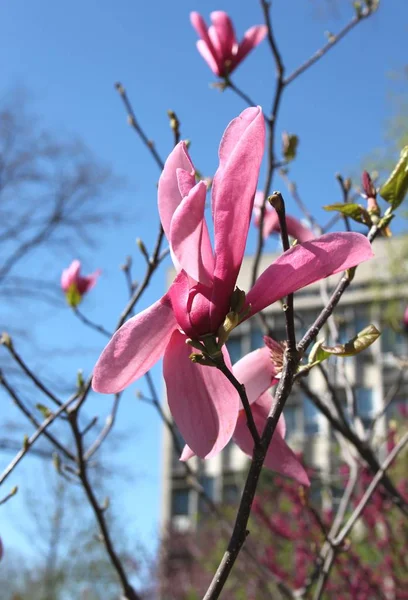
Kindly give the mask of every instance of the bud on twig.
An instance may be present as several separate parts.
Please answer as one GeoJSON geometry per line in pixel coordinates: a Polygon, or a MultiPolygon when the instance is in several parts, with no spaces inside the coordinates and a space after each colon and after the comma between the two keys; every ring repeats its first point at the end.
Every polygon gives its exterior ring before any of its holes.
{"type": "Polygon", "coordinates": [[[115,87],[119,94],[123,96],[124,94],[125,96],[125,89],[121,83],[120,82],[116,82],[115,85],[115,87]]]}
{"type": "Polygon", "coordinates": [[[137,238],[136,241],[136,243],[139,249],[146,260],[148,263],[150,260],[150,258],[146,248],[143,241],[139,238],[137,238]]]}
{"type": "Polygon", "coordinates": [[[179,135],[180,122],[175,112],[171,110],[168,110],[167,113],[169,117],[170,121],[170,126],[174,133],[178,139],[179,135]]]}
{"type": "Polygon", "coordinates": [[[0,339],[0,344],[5,346],[10,349],[12,348],[12,340],[10,336],[7,332],[3,332],[0,339]]]}

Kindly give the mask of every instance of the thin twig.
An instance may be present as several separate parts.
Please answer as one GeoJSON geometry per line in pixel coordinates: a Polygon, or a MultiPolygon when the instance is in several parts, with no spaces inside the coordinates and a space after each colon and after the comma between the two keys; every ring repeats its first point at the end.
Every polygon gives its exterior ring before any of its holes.
{"type": "Polygon", "coordinates": [[[13,358],[21,368],[27,376],[39,390],[56,404],[56,405],[61,406],[62,404],[61,400],[52,392],[48,389],[45,385],[32,371],[14,348],[14,344],[10,337],[6,334],[3,334],[1,341],[2,345],[5,346],[13,358]]]}
{"type": "Polygon", "coordinates": [[[10,499],[14,496],[15,496],[18,490],[18,488],[16,485],[7,495],[0,500],[0,506],[4,504],[10,499]]]}
{"type": "MultiPolygon", "coordinates": [[[[290,246],[286,220],[285,204],[282,196],[279,192],[275,192],[269,199],[270,203],[275,209],[279,219],[281,239],[284,251],[289,250],[290,246]]],[[[296,341],[294,317],[294,296],[293,293],[287,296],[286,304],[284,307],[285,320],[286,324],[287,346],[289,353],[293,354],[296,353],[296,341]]]]}
{"type": "MultiPolygon", "coordinates": [[[[330,411],[315,393],[311,391],[305,382],[299,378],[300,386],[312,401],[318,409],[329,421],[332,427],[351,443],[365,462],[374,475],[380,467],[376,456],[372,449],[368,444],[366,440],[361,440],[355,432],[350,427],[348,423],[341,423],[330,411]]],[[[408,517],[408,503],[385,473],[382,480],[382,485],[389,495],[392,501],[404,516],[408,517]]]]}
{"type": "Polygon", "coordinates": [[[76,444],[79,470],[78,474],[87,497],[94,513],[100,529],[102,540],[114,568],[120,581],[123,593],[126,600],[141,600],[141,598],[132,587],[129,582],[121,561],[114,548],[105,518],[104,511],[99,505],[88,477],[87,464],[84,453],[83,442],[81,434],[79,430],[77,419],[78,415],[77,410],[71,411],[69,420],[76,444]]]}
{"type": "MultiPolygon", "coordinates": [[[[232,532],[232,526],[218,506],[206,492],[204,488],[200,483],[197,477],[197,473],[191,468],[188,462],[184,461],[179,463],[184,469],[190,485],[196,491],[212,513],[217,517],[219,523],[224,531],[230,536],[232,532]]],[[[141,400],[147,400],[157,411],[161,419],[171,435],[174,447],[180,456],[183,449],[181,445],[175,429],[174,423],[166,414],[162,407],[152,378],[150,372],[146,372],[145,376],[149,389],[151,398],[147,399],[141,396],[141,400]]],[[[265,578],[270,576],[270,571],[263,566],[247,546],[244,546],[243,551],[247,557],[260,572],[260,583],[264,588],[264,592],[270,595],[265,586],[265,578]]],[[[285,597],[291,599],[292,595],[291,590],[287,587],[285,583],[273,575],[275,583],[285,597]]]]}
{"type": "Polygon", "coordinates": [[[257,103],[252,100],[247,94],[235,85],[230,78],[226,78],[225,85],[226,89],[230,89],[236,93],[249,107],[252,107],[257,106],[257,103]]]}
{"type": "MultiPolygon", "coordinates": [[[[28,419],[34,426],[38,430],[42,425],[34,416],[21,400],[15,391],[5,378],[3,373],[0,370],[0,383],[7,391],[9,395],[19,409],[28,419]]],[[[47,439],[70,460],[74,461],[75,459],[72,453],[68,450],[51,434],[45,430],[42,432],[47,439]]],[[[55,414],[59,414],[62,412],[61,408],[65,406],[62,404],[53,415],[55,414]]]]}
{"type": "Polygon", "coordinates": [[[253,262],[252,275],[252,286],[257,279],[259,267],[264,245],[263,231],[266,209],[266,202],[271,190],[274,175],[277,163],[275,153],[275,146],[276,124],[281,100],[284,87],[284,74],[285,70],[281,55],[277,45],[270,16],[270,3],[266,0],[260,0],[265,22],[267,27],[267,37],[274,61],[276,73],[276,84],[270,114],[266,119],[267,133],[267,155],[268,159],[267,172],[264,188],[264,200],[260,208],[258,237],[257,240],[257,245],[253,262]]]}
{"type": "MultiPolygon", "coordinates": [[[[46,431],[49,426],[57,419],[59,415],[67,409],[76,399],[77,395],[74,395],[47,418],[44,421],[35,432],[25,443],[23,447],[4,471],[0,477],[0,485],[4,483],[4,482],[24,456],[28,453],[33,445],[40,436],[44,434],[54,445],[56,445],[52,438],[50,439],[50,435],[46,431]]],[[[57,444],[57,447],[65,453],[65,449],[57,444]]],[[[74,460],[73,454],[69,456],[74,460]]]]}
{"type": "Polygon", "coordinates": [[[379,468],[377,472],[360,501],[349,518],[347,522],[338,533],[331,533],[330,537],[328,541],[330,548],[325,560],[324,566],[320,574],[314,597],[314,600],[321,600],[329,574],[337,553],[344,540],[351,531],[366,506],[370,500],[375,490],[381,481],[389,467],[408,442],[408,432],[406,432],[399,442],[385,460],[379,468]]]}
{"type": "Polygon", "coordinates": [[[361,11],[361,16],[356,15],[338,34],[330,36],[330,40],[319,50],[311,57],[301,65],[294,70],[291,74],[286,77],[284,84],[288,85],[308,69],[325,55],[332,48],[340,41],[360,22],[371,15],[374,11],[368,8],[361,11]]]}
{"type": "Polygon", "coordinates": [[[126,110],[128,118],[128,122],[130,126],[134,129],[151,154],[154,159],[160,170],[163,170],[164,166],[164,163],[157,151],[155,147],[154,142],[148,138],[144,131],[141,127],[137,120],[131,103],[128,97],[125,89],[122,84],[118,82],[114,85],[119,94],[122,100],[126,110]]]}
{"type": "Polygon", "coordinates": [[[114,399],[112,409],[105,422],[105,425],[100,433],[88,450],[86,452],[84,458],[86,461],[90,459],[100,447],[111,431],[115,423],[117,413],[119,406],[120,400],[122,393],[116,393],[114,399]]]}
{"type": "Polygon", "coordinates": [[[406,432],[381,465],[366,491],[344,527],[342,529],[333,541],[333,544],[339,546],[351,531],[370,499],[373,493],[384,477],[387,470],[398,455],[408,443],[408,432],[406,432]]]}
{"type": "Polygon", "coordinates": [[[78,307],[72,307],[72,309],[74,313],[84,324],[93,329],[104,335],[106,337],[110,338],[112,337],[112,333],[108,331],[101,325],[95,323],[79,311],[78,307]]]}
{"type": "Polygon", "coordinates": [[[259,445],[260,440],[260,436],[255,423],[249,401],[246,393],[245,386],[238,381],[233,374],[228,368],[224,362],[220,363],[216,362],[216,366],[224,375],[237,391],[240,397],[245,413],[247,421],[247,425],[253,439],[255,446],[259,445]]]}
{"type": "MultiPolygon", "coordinates": [[[[335,176],[341,188],[343,199],[343,203],[346,204],[349,202],[349,195],[351,184],[348,180],[344,180],[343,176],[339,173],[335,176]]],[[[351,231],[351,227],[349,218],[346,214],[342,214],[342,215],[346,229],[349,233],[351,231]]]]}
{"type": "Polygon", "coordinates": [[[218,598],[225,584],[248,534],[247,526],[259,478],[268,448],[287,399],[291,390],[295,373],[299,363],[298,353],[292,354],[286,350],[282,374],[275,396],[275,402],[270,412],[259,444],[255,447],[252,460],[244,488],[232,535],[225,553],[210,585],[203,600],[214,600],[218,598]]]}

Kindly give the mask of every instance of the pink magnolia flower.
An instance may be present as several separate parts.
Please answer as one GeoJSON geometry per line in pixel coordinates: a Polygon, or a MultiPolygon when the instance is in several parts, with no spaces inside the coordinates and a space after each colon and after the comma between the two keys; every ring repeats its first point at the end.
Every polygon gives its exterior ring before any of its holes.
{"type": "Polygon", "coordinates": [[[254,26],[247,30],[242,41],[238,44],[235,34],[233,25],[228,14],[222,11],[215,11],[210,14],[212,24],[209,28],[200,14],[196,12],[191,12],[190,19],[192,24],[201,39],[197,43],[198,50],[215,75],[219,77],[226,77],[231,73],[253,48],[254,48],[263,40],[267,33],[267,27],[263,25],[254,26]]]}
{"type": "MultiPolygon", "coordinates": [[[[314,239],[315,237],[312,231],[308,227],[303,226],[301,222],[292,216],[286,215],[286,219],[288,234],[300,242],[305,242],[314,239]]],[[[280,233],[280,228],[279,219],[276,210],[267,202],[264,219],[263,228],[263,236],[265,240],[273,233],[280,233]]],[[[255,196],[254,211],[254,223],[258,228],[260,224],[260,215],[261,207],[263,203],[264,195],[263,191],[258,191],[255,196]]]]}
{"type": "MultiPolygon", "coordinates": [[[[258,434],[262,434],[271,407],[274,400],[268,390],[277,381],[275,377],[277,370],[272,360],[270,348],[266,347],[256,350],[241,358],[232,368],[233,373],[238,381],[244,385],[251,408],[258,434]]],[[[304,469],[294,453],[286,443],[284,439],[286,431],[285,419],[282,413],[267,452],[264,464],[265,466],[278,473],[296,480],[303,485],[310,485],[309,479],[304,469]]],[[[241,404],[233,436],[233,440],[248,456],[252,457],[254,442],[248,427],[245,412],[241,404]]],[[[184,449],[180,460],[185,461],[195,455],[187,444],[184,449]]]]}
{"type": "Polygon", "coordinates": [[[81,262],[78,260],[73,260],[71,264],[68,268],[63,270],[61,277],[61,287],[66,295],[68,303],[72,306],[76,306],[82,300],[82,296],[94,287],[101,272],[100,269],[91,274],[86,276],[80,276],[81,262]]]}
{"type": "MultiPolygon", "coordinates": [[[[204,213],[207,188],[203,181],[196,183],[194,168],[184,143],[179,143],[167,159],[158,187],[158,202],[161,221],[169,243],[174,264],[178,274],[166,294],[151,306],[129,320],[117,331],[101,355],[94,370],[93,389],[106,394],[119,392],[143,375],[164,355],[163,369],[170,411],[185,441],[199,457],[208,458],[219,452],[229,441],[235,429],[239,410],[238,394],[232,385],[218,369],[194,363],[190,360],[191,347],[185,343],[189,339],[201,341],[216,352],[222,352],[227,366],[231,366],[227,350],[218,340],[218,332],[231,308],[231,300],[244,254],[264,145],[265,126],[261,108],[247,108],[229,124],[222,138],[219,150],[220,164],[212,183],[212,215],[214,226],[214,251],[211,244],[204,213]]],[[[372,256],[370,244],[360,233],[327,234],[285,252],[261,275],[246,297],[245,310],[254,314],[279,299],[319,279],[351,267],[372,256]]]]}

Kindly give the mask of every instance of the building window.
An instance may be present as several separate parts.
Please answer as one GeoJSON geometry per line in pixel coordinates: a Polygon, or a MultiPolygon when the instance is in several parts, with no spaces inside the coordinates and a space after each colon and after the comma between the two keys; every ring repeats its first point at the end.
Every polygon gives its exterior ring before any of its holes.
{"type": "Polygon", "coordinates": [[[239,489],[237,484],[232,483],[228,483],[223,485],[223,503],[227,504],[231,504],[233,505],[237,504],[239,497],[239,489]]]}
{"type": "Polygon", "coordinates": [[[289,438],[294,434],[300,432],[299,406],[295,404],[286,405],[284,409],[284,414],[286,425],[286,437],[289,438]]]}
{"type": "Polygon", "coordinates": [[[178,489],[174,489],[172,492],[172,516],[189,515],[189,504],[190,490],[187,488],[182,488],[178,489]]]}
{"type": "Polygon", "coordinates": [[[382,346],[382,351],[385,353],[391,353],[397,355],[406,355],[408,350],[407,340],[407,336],[401,333],[395,331],[390,327],[386,326],[383,330],[380,338],[382,346]]]}
{"type": "Polygon", "coordinates": [[[262,331],[260,329],[256,328],[257,329],[252,329],[250,333],[250,345],[251,351],[256,349],[261,348],[265,345],[263,339],[264,335],[262,331]]]}
{"type": "Polygon", "coordinates": [[[372,419],[373,413],[373,389],[359,387],[355,389],[356,397],[357,412],[363,423],[366,426],[370,425],[372,419]]]}
{"type": "Polygon", "coordinates": [[[242,356],[242,338],[239,336],[234,336],[229,338],[226,345],[231,359],[232,364],[235,364],[242,356]]]}
{"type": "Polygon", "coordinates": [[[319,414],[318,410],[309,398],[305,397],[303,402],[304,420],[304,428],[306,436],[311,436],[317,434],[319,431],[319,422],[318,418],[319,414]]]}
{"type": "MultiPolygon", "coordinates": [[[[199,482],[203,488],[205,495],[210,499],[214,500],[214,477],[206,476],[202,476],[199,478],[199,482]]],[[[200,495],[199,502],[199,512],[208,512],[209,508],[207,502],[200,495]]]]}

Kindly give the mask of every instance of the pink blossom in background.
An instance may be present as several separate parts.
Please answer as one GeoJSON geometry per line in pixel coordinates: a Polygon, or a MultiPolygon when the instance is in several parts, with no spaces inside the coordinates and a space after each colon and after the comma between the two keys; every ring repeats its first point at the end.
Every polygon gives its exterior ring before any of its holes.
{"type": "MultiPolygon", "coordinates": [[[[270,347],[263,347],[252,352],[240,359],[232,368],[233,373],[238,381],[244,385],[258,433],[261,435],[274,400],[268,390],[277,380],[275,376],[278,370],[273,363],[270,347]]],[[[310,486],[310,481],[304,469],[295,454],[284,441],[286,430],[285,420],[282,414],[279,420],[267,453],[264,464],[268,468],[278,473],[296,480],[303,485],[310,486]]],[[[233,440],[248,456],[252,457],[254,442],[248,427],[245,412],[241,404],[233,436],[233,440]]],[[[185,461],[195,455],[187,445],[183,451],[180,460],[185,461]]]]}
{"type": "MultiPolygon", "coordinates": [[[[234,433],[240,408],[238,394],[232,385],[218,369],[194,363],[189,358],[193,348],[186,344],[187,339],[211,341],[217,349],[218,331],[231,309],[231,300],[244,254],[264,146],[265,125],[261,107],[247,109],[229,124],[222,138],[219,150],[220,163],[212,184],[212,215],[214,227],[214,251],[211,244],[204,213],[207,187],[203,180],[196,183],[194,168],[184,143],[179,143],[167,159],[158,187],[158,202],[161,221],[170,246],[170,250],[177,276],[166,294],[151,306],[129,320],[117,331],[101,355],[94,369],[93,389],[102,393],[117,393],[141,377],[164,355],[163,369],[170,411],[184,440],[199,457],[208,458],[219,452],[228,442],[234,433]]],[[[279,299],[315,281],[353,266],[372,257],[371,246],[363,235],[354,233],[341,233],[326,235],[298,246],[281,255],[259,278],[246,297],[246,308],[252,315],[279,299]]],[[[227,366],[232,367],[225,345],[221,350],[227,366]]]]}
{"type": "MultiPolygon", "coordinates": [[[[298,240],[298,242],[305,242],[314,239],[315,236],[311,230],[303,225],[301,222],[292,216],[286,215],[286,221],[288,233],[290,236],[298,240]]],[[[265,240],[273,233],[280,233],[280,228],[279,219],[276,210],[268,203],[266,203],[264,220],[263,225],[263,236],[265,240]]],[[[255,196],[254,211],[254,223],[257,228],[260,224],[260,213],[264,198],[264,194],[262,191],[258,191],[255,196]]]]}
{"type": "Polygon", "coordinates": [[[71,264],[68,268],[63,270],[61,277],[61,288],[66,294],[68,303],[75,306],[81,301],[83,295],[85,294],[94,287],[101,272],[100,269],[91,274],[86,276],[80,276],[81,264],[80,260],[73,260],[71,264]]]}
{"type": "Polygon", "coordinates": [[[209,28],[200,14],[196,12],[191,12],[190,19],[192,24],[200,38],[197,44],[198,50],[215,75],[219,77],[225,77],[229,75],[247,55],[254,48],[264,39],[267,33],[267,27],[263,25],[254,26],[247,30],[242,41],[238,44],[235,34],[233,25],[228,14],[222,11],[213,11],[210,16],[212,24],[209,28]]]}

